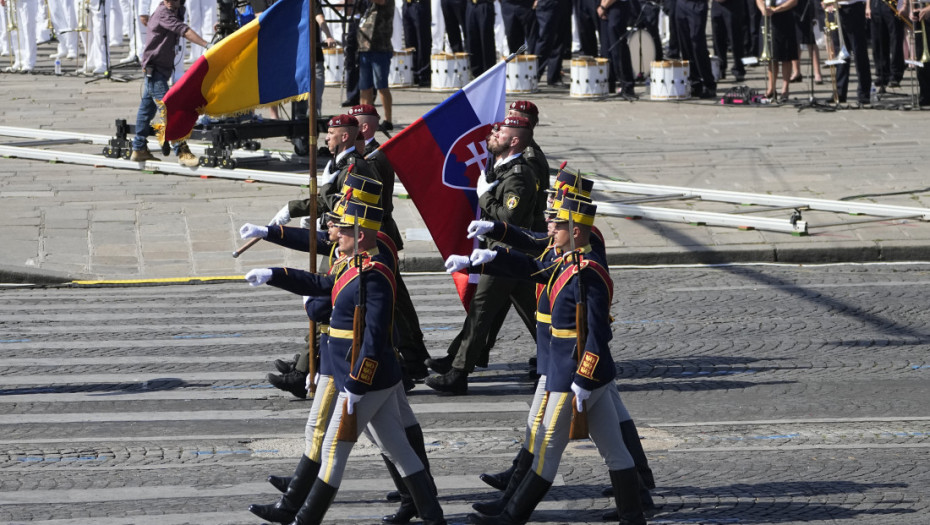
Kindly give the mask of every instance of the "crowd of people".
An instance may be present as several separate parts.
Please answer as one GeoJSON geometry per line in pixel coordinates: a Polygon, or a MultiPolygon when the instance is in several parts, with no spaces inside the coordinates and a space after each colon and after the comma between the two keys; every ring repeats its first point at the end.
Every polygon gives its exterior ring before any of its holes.
{"type": "Polygon", "coordinates": [[[616,390],[610,312],[613,289],[602,236],[594,225],[597,207],[590,197],[594,182],[562,168],[551,185],[547,157],[532,137],[540,115],[536,104],[522,99],[511,103],[505,119],[492,127],[486,140],[490,157],[475,184],[481,216],[459,234],[482,242],[471,254],[455,254],[445,260],[446,271],[480,274],[476,293],[471,297],[462,329],[443,358],[432,359],[427,351],[414,304],[396,267],[403,240],[392,217],[394,171],[373,136],[381,116],[372,104],[359,104],[328,121],[325,143],[333,157],[322,171],[317,198],[290,201],[277,212],[267,226],[245,223],[239,232],[243,240],[259,239],[295,250],[314,251],[322,261],[316,272],[292,268],[254,268],[244,278],[252,286],[271,285],[299,296],[314,329],[307,346],[292,362],[276,360],[281,375],[270,375],[271,382],[301,398],[313,397],[305,430],[305,449],[292,475],[267,478],[283,494],[275,503],[251,505],[248,510],[267,521],[303,525],[321,523],[338,490],[352,446],[363,432],[379,448],[397,491],[388,494],[401,503],[396,512],[383,517],[383,523],[403,524],[418,516],[426,524],[446,523],[424,444],[423,433],[405,395],[420,380],[442,394],[467,395],[467,376],[477,367],[488,367],[491,349],[512,303],[517,308],[537,347],[534,368],[537,383],[522,445],[508,470],[479,477],[502,494],[492,500],[476,502],[468,522],[483,524],[525,524],[551,486],[569,439],[592,439],[605,460],[616,505],[604,518],[627,525],[641,525],[655,508],[649,491],[656,486],[634,422],[616,390]],[[319,221],[302,221],[302,227],[286,226],[295,218],[308,216],[315,207],[319,221]],[[428,366],[438,373],[429,377],[428,366]]]}
{"type": "MultiPolygon", "coordinates": [[[[815,83],[824,83],[823,62],[831,61],[835,69],[835,103],[846,103],[852,63],[858,76],[855,103],[869,104],[873,85],[879,94],[900,85],[909,63],[923,54],[923,38],[908,38],[910,25],[920,31],[930,14],[930,6],[912,11],[911,0],[562,0],[342,0],[318,4],[332,29],[321,45],[341,45],[344,55],[345,107],[373,102],[380,92],[386,129],[392,128],[392,99],[387,79],[394,50],[410,49],[414,86],[430,87],[431,77],[430,57],[436,52],[467,53],[471,76],[476,77],[502,57],[526,46],[526,53],[536,55],[538,80],[556,88],[569,86],[570,78],[562,63],[574,54],[608,59],[608,92],[630,100],[637,99],[636,85],[650,66],[634,63],[628,40],[631,28],[649,33],[654,59],[687,59],[691,97],[718,98],[717,82],[729,78],[740,84],[746,75],[745,63],[755,64],[761,56],[770,65],[765,91],[768,100],[787,101],[792,83],[804,80],[799,61],[802,45],[808,49],[813,66],[810,72],[815,83]]],[[[150,17],[162,2],[157,0],[0,0],[0,55],[12,57],[4,72],[34,73],[38,43],[58,39],[53,58],[77,61],[79,74],[106,75],[113,64],[142,61],[150,17]],[[111,59],[110,48],[124,42],[128,41],[128,55],[111,59]]],[[[179,1],[184,23],[207,43],[213,38],[218,12],[218,0],[179,1]]],[[[176,46],[175,67],[168,83],[180,77],[186,67],[205,51],[202,42],[176,46]]],[[[267,8],[275,0],[251,0],[239,4],[237,16],[243,21],[267,8]]],[[[917,67],[921,105],[930,105],[930,68],[917,67]]]]}

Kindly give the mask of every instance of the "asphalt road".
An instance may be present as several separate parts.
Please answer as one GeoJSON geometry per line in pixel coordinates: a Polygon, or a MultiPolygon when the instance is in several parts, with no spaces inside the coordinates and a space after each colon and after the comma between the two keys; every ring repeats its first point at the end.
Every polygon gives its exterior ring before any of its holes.
{"type": "MultiPolygon", "coordinates": [[[[650,523],[762,524],[859,523],[926,524],[930,519],[929,327],[925,296],[930,287],[930,265],[752,266],[612,269],[615,285],[613,352],[621,372],[616,384],[640,428],[658,484],[653,497],[663,507],[650,523]]],[[[0,289],[0,522],[58,524],[257,524],[246,510],[249,503],[274,501],[274,489],[263,480],[268,473],[289,473],[301,451],[303,427],[310,404],[270,388],[263,378],[274,358],[291,356],[302,344],[306,326],[298,298],[271,287],[252,289],[243,283],[177,286],[0,289]]],[[[468,397],[441,397],[419,384],[409,397],[422,425],[442,504],[451,522],[462,522],[472,502],[494,496],[476,474],[502,469],[518,449],[533,384],[524,374],[533,341],[516,319],[507,323],[487,369],[474,374],[468,397]]],[[[570,444],[554,487],[534,514],[533,522],[596,523],[610,502],[599,494],[608,481],[604,465],[590,441],[570,444]]],[[[362,439],[354,451],[343,486],[326,520],[335,523],[377,523],[395,507],[382,499],[391,482],[373,445],[362,439]]],[[[440,355],[463,319],[446,275],[405,275],[433,355],[440,355]]]]}

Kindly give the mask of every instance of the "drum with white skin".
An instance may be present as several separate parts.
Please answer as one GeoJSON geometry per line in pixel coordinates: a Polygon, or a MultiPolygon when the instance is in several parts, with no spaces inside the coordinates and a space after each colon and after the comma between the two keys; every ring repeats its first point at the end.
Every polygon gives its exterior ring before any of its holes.
{"type": "Polygon", "coordinates": [[[685,100],[690,98],[689,65],[688,60],[667,60],[653,62],[651,69],[650,100],[685,100]]]}
{"type": "Polygon", "coordinates": [[[583,56],[572,59],[571,64],[571,80],[570,96],[574,98],[590,98],[603,97],[608,94],[608,59],[583,56]]]}

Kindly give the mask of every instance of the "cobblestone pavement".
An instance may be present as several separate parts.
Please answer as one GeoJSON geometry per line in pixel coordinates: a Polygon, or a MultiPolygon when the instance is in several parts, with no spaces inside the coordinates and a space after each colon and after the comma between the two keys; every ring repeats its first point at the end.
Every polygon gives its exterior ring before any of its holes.
{"type": "MultiPolygon", "coordinates": [[[[637,422],[659,484],[653,496],[662,509],[650,523],[763,524],[924,524],[930,521],[930,411],[928,314],[923,301],[930,286],[930,265],[743,266],[615,269],[614,352],[620,371],[617,386],[637,422]]],[[[264,476],[290,471],[302,447],[302,431],[309,404],[268,387],[264,378],[274,357],[289,357],[301,347],[306,326],[297,298],[271,287],[253,289],[239,282],[182,286],[1,289],[0,303],[0,523],[85,524],[257,524],[246,510],[249,503],[273,501],[276,495],[264,476]]],[[[475,374],[467,397],[439,397],[420,384],[409,396],[424,431],[443,506],[452,523],[461,523],[472,502],[494,496],[476,474],[502,469],[518,449],[533,384],[525,374],[533,342],[518,322],[507,322],[487,368],[475,374]]],[[[533,516],[534,523],[597,523],[610,502],[599,494],[609,481],[602,462],[591,442],[571,443],[554,487],[533,516]]],[[[382,498],[391,483],[373,445],[362,439],[353,454],[345,482],[327,518],[331,523],[376,523],[395,508],[382,498]]],[[[444,275],[406,275],[432,354],[439,355],[461,325],[462,312],[444,275]]]]}

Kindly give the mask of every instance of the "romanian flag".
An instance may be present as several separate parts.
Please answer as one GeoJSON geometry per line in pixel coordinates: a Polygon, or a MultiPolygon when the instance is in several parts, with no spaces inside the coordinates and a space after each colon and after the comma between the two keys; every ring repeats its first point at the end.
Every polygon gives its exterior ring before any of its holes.
{"type": "MultiPolygon", "coordinates": [[[[504,119],[506,108],[506,63],[501,61],[379,147],[387,157],[421,215],[443,259],[453,254],[469,255],[478,241],[465,238],[468,224],[479,216],[478,200],[475,190],[477,178],[487,166],[489,154],[485,140],[493,124],[504,119]]],[[[467,310],[479,276],[456,272],[453,277],[461,299],[467,310]]]]}
{"type": "Polygon", "coordinates": [[[214,116],[233,115],[259,107],[307,97],[311,86],[309,43],[309,23],[308,0],[280,0],[259,16],[206,51],[170,89],[162,101],[164,121],[163,135],[159,136],[159,142],[180,140],[189,136],[199,116],[203,114],[214,116]]]}

